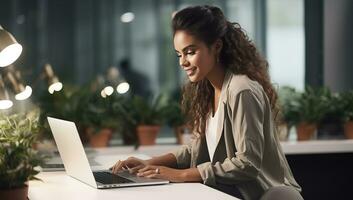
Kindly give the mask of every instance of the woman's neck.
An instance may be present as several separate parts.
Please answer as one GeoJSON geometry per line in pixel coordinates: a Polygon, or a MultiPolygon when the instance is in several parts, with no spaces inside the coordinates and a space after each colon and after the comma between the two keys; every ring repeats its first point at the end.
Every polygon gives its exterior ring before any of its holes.
{"type": "Polygon", "coordinates": [[[207,78],[209,80],[215,91],[215,94],[220,94],[222,87],[225,75],[225,70],[222,66],[218,65],[219,66],[216,66],[208,73],[207,78]]]}

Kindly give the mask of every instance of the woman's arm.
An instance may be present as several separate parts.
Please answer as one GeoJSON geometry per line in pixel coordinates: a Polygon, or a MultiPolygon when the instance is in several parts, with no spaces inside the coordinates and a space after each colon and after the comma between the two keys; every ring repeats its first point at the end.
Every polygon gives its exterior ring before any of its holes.
{"type": "Polygon", "coordinates": [[[143,168],[137,171],[137,176],[140,176],[150,178],[156,178],[168,180],[172,182],[202,182],[202,179],[200,174],[197,168],[179,169],[175,169],[168,167],[164,166],[152,165],[148,165],[143,168]]]}
{"type": "Polygon", "coordinates": [[[196,168],[187,168],[189,169],[184,169],[182,174],[182,178],[184,181],[185,182],[202,182],[202,178],[198,169],[196,168]]]}
{"type": "Polygon", "coordinates": [[[161,156],[154,157],[150,159],[146,160],[147,164],[149,165],[153,165],[164,166],[172,168],[177,168],[177,162],[176,157],[171,153],[166,154],[161,156]]]}

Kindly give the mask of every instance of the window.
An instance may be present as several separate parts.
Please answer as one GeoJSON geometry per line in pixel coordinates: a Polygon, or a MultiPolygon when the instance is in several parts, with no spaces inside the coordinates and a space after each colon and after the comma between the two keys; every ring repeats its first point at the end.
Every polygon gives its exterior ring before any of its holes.
{"type": "Polygon", "coordinates": [[[304,4],[303,0],[267,0],[267,15],[268,19],[267,28],[267,57],[269,62],[272,81],[279,86],[291,86],[299,90],[303,90],[304,86],[305,60],[304,31],[304,4]]]}

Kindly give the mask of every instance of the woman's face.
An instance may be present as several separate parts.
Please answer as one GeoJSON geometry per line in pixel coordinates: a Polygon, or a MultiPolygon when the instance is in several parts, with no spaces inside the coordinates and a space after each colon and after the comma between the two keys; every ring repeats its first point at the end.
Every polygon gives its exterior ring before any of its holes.
{"type": "Polygon", "coordinates": [[[197,39],[193,36],[184,31],[176,31],[174,38],[174,46],[177,54],[179,58],[179,63],[183,70],[185,71],[191,82],[196,82],[201,80],[207,77],[212,70],[216,64],[216,52],[214,47],[212,45],[209,49],[205,43],[197,39]]]}

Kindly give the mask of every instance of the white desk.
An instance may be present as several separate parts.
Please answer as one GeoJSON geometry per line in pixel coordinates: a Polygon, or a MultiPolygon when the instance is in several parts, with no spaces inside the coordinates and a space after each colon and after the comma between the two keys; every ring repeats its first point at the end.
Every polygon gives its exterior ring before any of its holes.
{"type": "MultiPolygon", "coordinates": [[[[65,172],[43,172],[37,177],[42,178],[43,182],[35,181],[30,181],[29,196],[30,200],[50,199],[57,200],[82,199],[142,199],[165,200],[196,199],[194,198],[206,200],[211,199],[236,199],[228,195],[198,183],[192,183],[172,184],[157,186],[136,187],[126,188],[99,190],[95,189],[72,178],[65,175],[65,172]]],[[[133,155],[142,158],[146,158],[150,156],[154,156],[169,152],[180,147],[177,145],[155,145],[157,146],[141,147],[137,150],[132,147],[116,147],[96,149],[87,149],[89,159],[93,159],[102,165],[101,168],[107,168],[113,165],[119,159],[125,159],[129,155],[133,155]]],[[[285,155],[296,154],[309,154],[332,153],[349,153],[353,152],[353,140],[333,140],[328,141],[317,141],[295,142],[281,142],[285,155]]],[[[56,162],[61,159],[52,159],[56,162]]]]}
{"type": "Polygon", "coordinates": [[[171,200],[194,199],[211,200],[220,199],[224,200],[237,199],[224,193],[218,191],[199,183],[177,183],[155,186],[151,186],[131,187],[111,189],[95,189],[68,176],[66,176],[64,172],[46,172],[41,174],[37,177],[42,178],[43,182],[35,181],[30,181],[29,194],[29,200],[41,200],[39,199],[48,200],[68,200],[72,199],[83,200],[93,200],[100,199],[104,200],[108,199],[123,200],[137,199],[146,200],[171,200]]]}
{"type": "MultiPolygon", "coordinates": [[[[170,200],[193,199],[211,200],[220,199],[225,200],[238,199],[199,183],[173,183],[165,185],[132,187],[109,189],[96,189],[66,175],[62,170],[61,172],[41,172],[37,177],[44,181],[30,181],[29,186],[29,194],[28,196],[30,200],[67,200],[74,199],[95,200],[100,199],[104,200],[108,199],[123,200],[137,199],[146,200],[170,200]]],[[[132,147],[119,147],[88,150],[90,159],[93,159],[101,165],[99,168],[108,168],[119,159],[125,159],[129,155],[138,156],[136,157],[144,158],[158,154],[166,150],[174,149],[176,146],[156,146],[152,147],[143,147],[136,152],[132,147]],[[140,153],[145,153],[146,155],[138,154],[140,153]]]]}

